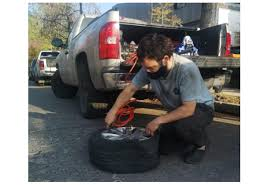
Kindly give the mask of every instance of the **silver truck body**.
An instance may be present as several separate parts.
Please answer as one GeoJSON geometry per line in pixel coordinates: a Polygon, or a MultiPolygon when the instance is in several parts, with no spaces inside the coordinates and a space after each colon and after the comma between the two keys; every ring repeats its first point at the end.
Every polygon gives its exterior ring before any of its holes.
{"type": "Polygon", "coordinates": [[[55,61],[57,56],[53,56],[53,55],[57,55],[60,52],[58,51],[40,51],[39,56],[38,54],[37,60],[34,65],[32,69],[32,73],[34,78],[36,82],[50,80],[50,79],[56,71],[57,70],[55,61]],[[43,64],[43,68],[41,69],[40,65],[41,61],[43,64]],[[47,55],[49,56],[44,56],[47,55]]]}
{"type": "Polygon", "coordinates": [[[88,66],[93,84],[98,89],[103,89],[107,88],[104,83],[104,80],[101,74],[102,74],[103,69],[112,69],[120,65],[120,59],[115,59],[99,60],[99,50],[98,46],[99,38],[99,32],[102,26],[103,26],[108,22],[119,22],[119,13],[116,11],[111,11],[101,16],[95,20],[78,34],[73,37],[68,44],[68,48],[62,51],[57,59],[58,66],[60,73],[62,79],[64,83],[71,85],[78,86],[78,82],[76,68],[76,57],[83,53],[86,54],[88,62],[88,66]]]}
{"type": "MultiPolygon", "coordinates": [[[[120,20],[119,13],[118,11],[110,10],[101,16],[89,21],[88,16],[82,15],[75,24],[68,40],[68,47],[61,52],[57,58],[57,66],[59,70],[62,81],[66,84],[74,86],[78,86],[77,63],[80,56],[84,55],[87,59],[88,68],[93,85],[97,90],[106,91],[110,91],[124,88],[127,84],[127,82],[120,80],[120,77],[128,73],[120,70],[120,59],[105,59],[101,60],[99,57],[99,33],[101,29],[106,23],[111,22],[118,23],[120,30],[120,26],[128,29],[124,30],[132,30],[137,27],[137,29],[142,30],[152,29],[154,30],[167,29],[159,25],[153,26],[140,22],[132,23],[127,20],[120,20]],[[81,23],[85,20],[84,24],[81,23]]],[[[224,34],[227,30],[220,27],[220,31],[218,36],[220,39],[216,41],[219,47],[215,49],[215,53],[214,56],[209,55],[209,56],[202,55],[195,57],[187,56],[190,58],[201,68],[240,68],[240,60],[229,57],[224,57],[224,34]]],[[[141,33],[136,31],[135,33],[130,33],[134,36],[141,33]]],[[[169,30],[174,33],[174,28],[167,28],[169,30]]],[[[151,88],[146,86],[144,89],[151,88]]]]}

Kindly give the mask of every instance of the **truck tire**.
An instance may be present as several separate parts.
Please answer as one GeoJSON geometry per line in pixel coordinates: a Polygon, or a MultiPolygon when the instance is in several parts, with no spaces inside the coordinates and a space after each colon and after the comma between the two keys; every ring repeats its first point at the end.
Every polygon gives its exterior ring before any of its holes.
{"type": "Polygon", "coordinates": [[[80,62],[77,66],[77,70],[79,89],[79,99],[80,109],[81,113],[84,118],[91,119],[105,117],[106,113],[110,110],[112,104],[113,103],[109,102],[109,97],[105,94],[96,90],[91,80],[91,79],[87,64],[83,62],[80,62]]]}
{"type": "Polygon", "coordinates": [[[34,79],[32,74],[30,72],[29,77],[29,81],[33,81],[34,79]]]}
{"type": "Polygon", "coordinates": [[[36,74],[34,77],[34,80],[33,81],[37,84],[35,85],[39,85],[39,79],[36,74]]]}
{"type": "MultiPolygon", "coordinates": [[[[109,171],[113,173],[137,173],[142,172],[153,169],[158,166],[160,162],[159,147],[159,134],[157,133],[153,136],[147,138],[149,139],[141,140],[133,137],[114,140],[109,139],[102,136],[102,133],[111,129],[101,129],[96,131],[91,135],[89,139],[88,146],[90,161],[93,164],[98,168],[105,171],[109,171]]],[[[121,127],[120,129],[125,129],[130,127],[121,127]]]]}
{"type": "Polygon", "coordinates": [[[65,84],[64,83],[61,78],[60,75],[59,71],[57,70],[54,74],[51,79],[51,88],[56,97],[61,98],[68,99],[72,98],[76,95],[78,88],[76,87],[65,84]]]}
{"type": "Polygon", "coordinates": [[[37,74],[34,78],[35,84],[38,86],[44,86],[44,83],[41,82],[41,79],[37,74]]]}

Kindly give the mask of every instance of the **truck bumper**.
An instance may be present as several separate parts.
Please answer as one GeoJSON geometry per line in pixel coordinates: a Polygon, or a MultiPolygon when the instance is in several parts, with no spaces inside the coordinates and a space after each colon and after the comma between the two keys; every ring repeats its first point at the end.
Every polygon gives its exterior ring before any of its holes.
{"type": "Polygon", "coordinates": [[[53,76],[54,72],[44,71],[40,71],[39,78],[38,76],[39,82],[39,83],[43,83],[51,81],[51,77],[53,76]]]}
{"type": "MultiPolygon", "coordinates": [[[[108,71],[103,73],[103,77],[105,84],[107,90],[114,90],[112,89],[118,90],[123,89],[128,85],[132,82],[131,81],[135,75],[135,73],[130,74],[127,78],[127,81],[126,78],[127,73],[123,72],[115,71],[108,71]]],[[[149,85],[146,85],[140,89],[142,90],[146,90],[150,91],[151,90],[151,86],[149,85]]]]}
{"type": "Polygon", "coordinates": [[[56,72],[52,71],[40,71],[40,76],[41,78],[45,77],[43,78],[50,77],[51,78],[54,74],[56,72]]]}

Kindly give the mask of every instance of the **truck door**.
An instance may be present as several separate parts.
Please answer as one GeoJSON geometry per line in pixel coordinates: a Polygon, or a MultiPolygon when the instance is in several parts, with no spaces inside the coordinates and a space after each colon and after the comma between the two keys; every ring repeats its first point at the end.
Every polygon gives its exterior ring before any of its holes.
{"type": "Polygon", "coordinates": [[[227,24],[222,24],[218,25],[199,30],[193,33],[192,38],[194,41],[195,46],[198,48],[198,54],[200,55],[213,56],[225,56],[227,47],[227,42],[226,40],[228,36],[227,35],[227,24]]]}

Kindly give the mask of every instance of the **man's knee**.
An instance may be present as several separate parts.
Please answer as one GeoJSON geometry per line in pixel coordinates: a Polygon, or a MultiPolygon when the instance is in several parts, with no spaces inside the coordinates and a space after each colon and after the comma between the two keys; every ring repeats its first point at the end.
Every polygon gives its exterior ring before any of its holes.
{"type": "Polygon", "coordinates": [[[166,123],[168,124],[164,124],[160,126],[160,134],[163,135],[171,135],[175,133],[175,129],[174,125],[171,124],[173,123],[166,123]]]}
{"type": "Polygon", "coordinates": [[[190,129],[197,128],[204,128],[212,122],[213,118],[213,110],[206,105],[204,104],[197,104],[195,111],[193,115],[186,118],[181,119],[176,121],[176,127],[179,128],[184,128],[182,127],[188,128],[192,128],[190,129]]]}

